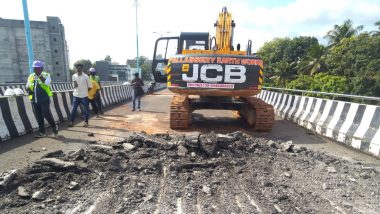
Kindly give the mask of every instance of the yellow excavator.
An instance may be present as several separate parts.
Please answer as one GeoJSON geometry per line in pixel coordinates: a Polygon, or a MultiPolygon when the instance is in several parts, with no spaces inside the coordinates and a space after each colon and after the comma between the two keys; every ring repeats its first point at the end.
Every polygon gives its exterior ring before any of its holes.
{"type": "Polygon", "coordinates": [[[274,120],[274,107],[255,97],[261,91],[263,83],[263,62],[258,56],[252,53],[252,40],[248,41],[246,50],[241,50],[240,44],[236,44],[236,49],[233,44],[233,39],[235,23],[230,12],[224,7],[220,13],[214,26],[216,29],[216,33],[215,37],[210,37],[209,33],[199,32],[182,32],[179,37],[164,37],[158,38],[155,44],[152,66],[152,73],[156,82],[162,83],[166,83],[169,90],[176,93],[173,97],[170,106],[170,127],[173,129],[187,129],[191,122],[191,114],[195,109],[205,109],[236,110],[255,131],[271,131],[274,120]]]}

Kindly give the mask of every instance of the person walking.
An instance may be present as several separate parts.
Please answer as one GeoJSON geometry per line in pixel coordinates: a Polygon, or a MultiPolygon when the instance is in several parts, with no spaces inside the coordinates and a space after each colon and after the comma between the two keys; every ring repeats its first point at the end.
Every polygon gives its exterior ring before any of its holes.
{"type": "Polygon", "coordinates": [[[100,78],[97,74],[96,76],[96,72],[95,68],[91,68],[89,69],[90,79],[94,81],[98,84],[99,88],[96,92],[95,96],[95,100],[97,105],[99,114],[103,114],[102,109],[101,111],[102,107],[100,92],[101,88],[100,78]]]}
{"type": "Polygon", "coordinates": [[[34,113],[38,122],[39,132],[34,136],[38,138],[46,137],[45,130],[44,117],[53,129],[54,136],[58,136],[58,126],[55,122],[50,109],[50,99],[53,95],[50,87],[51,79],[49,73],[45,72],[43,68],[43,61],[35,60],[32,65],[34,73],[30,74],[26,85],[26,89],[29,94],[29,99],[31,100],[34,113]]]}
{"type": "Polygon", "coordinates": [[[141,103],[141,97],[144,93],[142,85],[143,87],[144,85],[143,80],[139,77],[139,73],[135,73],[135,77],[132,81],[131,86],[133,86],[133,107],[132,111],[135,111],[135,103],[137,99],[138,101],[138,106],[137,104],[138,110],[139,111],[140,111],[141,103]]]}
{"type": "Polygon", "coordinates": [[[88,92],[92,87],[92,84],[87,74],[83,73],[83,64],[81,63],[76,63],[75,66],[77,70],[77,73],[73,74],[72,79],[74,86],[73,99],[72,103],[72,107],[70,115],[70,120],[69,127],[73,127],[75,117],[79,104],[82,104],[84,110],[85,116],[85,122],[83,126],[86,127],[88,126],[89,113],[89,109],[88,92]]]}
{"type": "Polygon", "coordinates": [[[89,102],[91,105],[93,110],[96,115],[97,118],[99,118],[99,112],[98,105],[96,101],[96,94],[100,88],[100,87],[96,81],[91,79],[91,76],[90,79],[92,84],[92,88],[88,91],[88,96],[89,102]]]}

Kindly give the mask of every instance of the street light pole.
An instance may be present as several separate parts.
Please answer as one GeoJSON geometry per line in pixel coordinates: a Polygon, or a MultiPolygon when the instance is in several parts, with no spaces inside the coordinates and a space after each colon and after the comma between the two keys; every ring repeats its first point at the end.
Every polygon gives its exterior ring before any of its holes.
{"type": "Polygon", "coordinates": [[[26,41],[28,53],[29,65],[29,70],[31,74],[33,71],[32,66],[34,59],[34,55],[33,51],[31,34],[29,17],[28,13],[27,0],[22,0],[23,9],[24,15],[24,23],[25,29],[26,41]]]}
{"type": "MultiPolygon", "coordinates": [[[[135,3],[136,13],[136,43],[137,53],[137,57],[136,62],[137,72],[140,73],[139,70],[139,50],[138,35],[138,8],[137,10],[138,6],[138,0],[135,0],[135,1],[134,5],[135,3]]],[[[140,76],[141,78],[141,73],[140,76]]]]}

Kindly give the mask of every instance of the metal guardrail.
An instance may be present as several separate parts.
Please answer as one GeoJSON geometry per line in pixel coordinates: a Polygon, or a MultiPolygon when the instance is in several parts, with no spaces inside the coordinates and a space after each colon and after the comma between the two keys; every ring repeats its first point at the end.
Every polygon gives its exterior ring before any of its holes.
{"type": "Polygon", "coordinates": [[[290,89],[283,88],[269,87],[263,87],[263,89],[267,89],[281,91],[288,91],[293,92],[302,93],[302,95],[308,94],[312,94],[323,95],[332,96],[332,100],[333,99],[336,97],[343,97],[352,99],[367,100],[380,102],[380,97],[375,97],[365,96],[355,95],[343,94],[326,92],[310,91],[306,90],[290,89]]]}

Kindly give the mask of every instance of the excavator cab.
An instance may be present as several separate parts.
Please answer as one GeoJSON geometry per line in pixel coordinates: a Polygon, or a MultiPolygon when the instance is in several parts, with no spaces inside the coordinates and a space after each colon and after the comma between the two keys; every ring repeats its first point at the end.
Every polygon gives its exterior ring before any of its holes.
{"type": "Polygon", "coordinates": [[[197,32],[182,32],[179,37],[161,37],[156,40],[155,45],[152,66],[152,73],[154,77],[155,82],[162,83],[167,83],[167,74],[165,71],[165,69],[168,64],[169,58],[177,54],[181,54],[183,50],[209,50],[209,33],[197,32]]]}
{"type": "Polygon", "coordinates": [[[167,81],[167,75],[165,71],[165,67],[167,66],[169,59],[172,55],[176,54],[177,52],[179,41],[179,37],[161,37],[156,40],[155,45],[153,58],[152,67],[152,72],[155,82],[160,83],[166,83],[167,81]]]}

